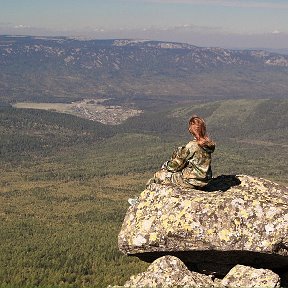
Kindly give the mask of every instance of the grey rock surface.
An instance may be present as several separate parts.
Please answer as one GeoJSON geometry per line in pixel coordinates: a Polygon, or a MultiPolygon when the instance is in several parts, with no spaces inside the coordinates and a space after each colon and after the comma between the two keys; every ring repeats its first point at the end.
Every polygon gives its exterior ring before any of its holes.
{"type": "Polygon", "coordinates": [[[256,287],[275,288],[280,287],[280,277],[275,273],[270,270],[266,269],[257,269],[247,266],[239,265],[234,266],[229,272],[223,279],[221,282],[222,286],[227,287],[256,287]]]}
{"type": "Polygon", "coordinates": [[[124,287],[177,287],[213,287],[214,283],[210,277],[199,273],[189,271],[181,260],[173,256],[163,256],[154,261],[148,268],[146,272],[141,273],[135,276],[131,276],[130,280],[125,283],[124,287]]]}
{"type": "Polygon", "coordinates": [[[192,189],[180,189],[176,187],[153,184],[140,194],[138,203],[133,206],[129,207],[118,238],[119,250],[126,254],[137,256],[141,259],[151,262],[161,256],[169,254],[179,257],[185,264],[192,265],[201,272],[218,274],[224,276],[236,264],[250,265],[254,267],[260,267],[272,269],[288,269],[288,189],[273,182],[260,178],[243,175],[236,176],[221,176],[211,181],[210,185],[203,191],[192,189]]]}
{"type": "Polygon", "coordinates": [[[150,265],[146,271],[130,277],[130,279],[122,286],[109,286],[109,288],[140,287],[156,287],[160,288],[177,287],[181,288],[202,287],[232,288],[241,287],[250,288],[254,287],[265,288],[280,288],[280,277],[275,273],[267,269],[256,269],[252,267],[240,265],[237,265],[231,269],[227,275],[222,279],[214,278],[206,275],[191,271],[187,268],[181,260],[176,257],[167,255],[159,258],[150,265]]]}

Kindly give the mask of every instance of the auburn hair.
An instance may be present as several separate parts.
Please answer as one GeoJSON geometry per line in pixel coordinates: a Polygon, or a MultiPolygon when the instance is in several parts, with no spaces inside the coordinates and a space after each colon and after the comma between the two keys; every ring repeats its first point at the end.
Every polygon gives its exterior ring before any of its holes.
{"type": "Polygon", "coordinates": [[[195,115],[189,120],[189,125],[188,129],[191,134],[195,137],[197,142],[201,147],[206,146],[215,146],[214,142],[211,140],[207,134],[206,129],[206,125],[204,120],[200,117],[195,115]]]}

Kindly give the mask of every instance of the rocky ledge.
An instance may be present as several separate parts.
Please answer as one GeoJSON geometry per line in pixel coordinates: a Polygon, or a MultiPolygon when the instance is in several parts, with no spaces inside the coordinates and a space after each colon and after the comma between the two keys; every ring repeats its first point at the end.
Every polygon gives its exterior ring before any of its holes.
{"type": "Polygon", "coordinates": [[[164,256],[154,261],[148,268],[147,271],[131,277],[123,286],[114,286],[114,288],[119,287],[135,287],[139,288],[144,287],[183,287],[187,288],[196,287],[213,287],[217,288],[236,287],[249,287],[276,288],[280,287],[280,277],[275,273],[266,269],[256,269],[248,266],[238,265],[231,269],[227,275],[222,279],[213,278],[206,275],[191,271],[187,268],[181,260],[173,256],[164,256]]]}
{"type": "Polygon", "coordinates": [[[243,175],[233,176],[232,175],[215,177],[204,191],[191,189],[185,190],[172,186],[165,186],[157,184],[152,184],[140,194],[138,201],[135,205],[129,207],[118,238],[119,250],[126,254],[137,256],[141,259],[150,262],[154,261],[162,256],[169,255],[175,256],[182,260],[189,269],[216,277],[225,277],[235,265],[247,265],[259,269],[270,269],[280,274],[287,273],[288,267],[288,188],[264,179],[243,175]]]}

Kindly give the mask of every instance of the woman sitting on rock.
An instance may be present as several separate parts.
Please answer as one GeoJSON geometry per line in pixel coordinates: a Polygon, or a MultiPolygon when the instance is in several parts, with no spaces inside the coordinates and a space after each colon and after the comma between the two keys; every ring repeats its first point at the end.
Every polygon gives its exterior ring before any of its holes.
{"type": "Polygon", "coordinates": [[[194,139],[185,146],[179,147],[173,152],[171,159],[163,164],[160,171],[156,172],[153,178],[150,179],[147,184],[156,183],[170,185],[172,184],[184,188],[201,188],[207,185],[212,176],[211,163],[211,155],[214,151],[215,147],[215,143],[209,138],[206,132],[206,126],[204,120],[198,116],[194,116],[190,119],[188,131],[194,136],[194,139]]]}

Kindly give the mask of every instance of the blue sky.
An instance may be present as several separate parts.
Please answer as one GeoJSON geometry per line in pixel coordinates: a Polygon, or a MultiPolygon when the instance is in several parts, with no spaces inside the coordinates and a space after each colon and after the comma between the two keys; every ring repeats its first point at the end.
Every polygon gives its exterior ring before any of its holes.
{"type": "Polygon", "coordinates": [[[269,46],[276,48],[288,48],[288,0],[146,0],[6,0],[0,0],[0,33],[43,35],[56,35],[83,36],[95,38],[142,38],[186,42],[198,45],[211,46],[269,46]]]}

